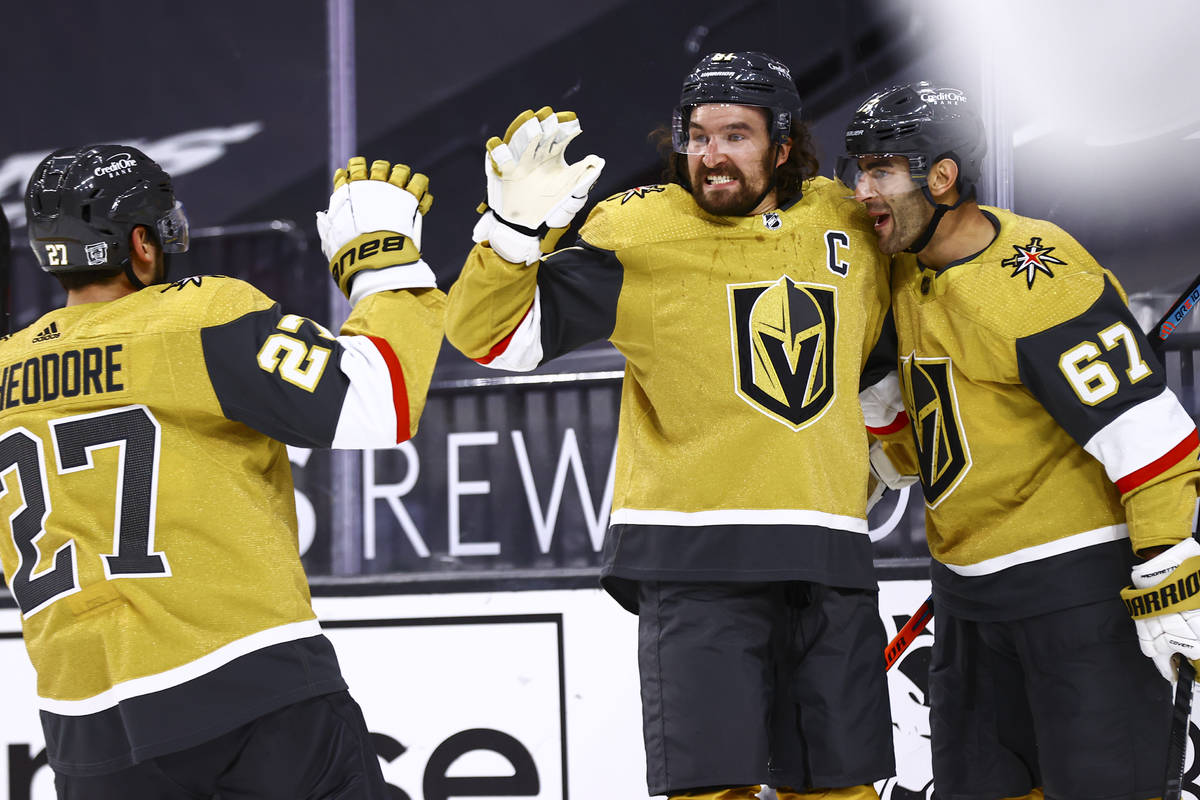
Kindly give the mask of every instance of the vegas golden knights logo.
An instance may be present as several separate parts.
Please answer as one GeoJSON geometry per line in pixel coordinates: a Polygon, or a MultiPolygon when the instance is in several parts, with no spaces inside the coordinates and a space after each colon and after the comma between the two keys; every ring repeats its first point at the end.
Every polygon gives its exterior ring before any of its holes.
{"type": "Polygon", "coordinates": [[[971,466],[970,452],[961,424],[953,382],[950,358],[918,358],[914,353],[901,358],[901,380],[904,403],[909,412],[917,451],[925,502],[933,509],[957,486],[971,466]]]}
{"type": "Polygon", "coordinates": [[[728,290],[735,364],[735,390],[752,406],[796,431],[818,420],[835,398],[836,291],[835,287],[795,282],[785,275],[776,281],[729,285],[728,290]]]}

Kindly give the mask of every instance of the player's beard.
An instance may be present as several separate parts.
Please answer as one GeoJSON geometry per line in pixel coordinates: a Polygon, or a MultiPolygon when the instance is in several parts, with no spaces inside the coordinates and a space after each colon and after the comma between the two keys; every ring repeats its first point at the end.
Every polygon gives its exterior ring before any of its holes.
{"type": "Polygon", "coordinates": [[[867,203],[866,207],[868,211],[886,211],[889,215],[882,228],[875,227],[878,247],[882,253],[890,255],[904,251],[920,237],[932,218],[933,210],[920,187],[903,194],[891,196],[887,200],[867,203]]]}
{"type": "Polygon", "coordinates": [[[752,213],[760,202],[772,174],[772,164],[777,148],[769,147],[764,154],[753,184],[743,172],[731,163],[727,162],[716,168],[706,168],[701,162],[696,169],[690,170],[691,192],[696,202],[705,211],[716,216],[746,216],[752,213]],[[741,188],[735,192],[721,192],[715,197],[705,193],[705,180],[708,175],[726,175],[735,179],[741,188]]]}

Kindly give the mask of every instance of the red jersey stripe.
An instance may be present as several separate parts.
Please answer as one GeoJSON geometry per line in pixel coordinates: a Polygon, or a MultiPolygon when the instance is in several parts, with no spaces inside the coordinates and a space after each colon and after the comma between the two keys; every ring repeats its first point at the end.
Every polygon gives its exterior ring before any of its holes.
{"type": "Polygon", "coordinates": [[[409,406],[406,387],[401,363],[385,338],[367,335],[367,337],[376,347],[387,365],[391,380],[393,400],[397,423],[396,436],[396,442],[400,443],[408,440],[411,436],[409,406]]]}
{"type": "Polygon", "coordinates": [[[486,355],[473,360],[482,365],[487,365],[504,353],[513,337],[528,317],[533,307],[531,304],[516,327],[505,337],[498,342],[491,349],[486,355]]]}
{"type": "Polygon", "coordinates": [[[1166,471],[1178,463],[1189,453],[1200,445],[1200,434],[1194,428],[1186,437],[1163,456],[1117,480],[1115,483],[1122,495],[1138,487],[1166,471]]]}

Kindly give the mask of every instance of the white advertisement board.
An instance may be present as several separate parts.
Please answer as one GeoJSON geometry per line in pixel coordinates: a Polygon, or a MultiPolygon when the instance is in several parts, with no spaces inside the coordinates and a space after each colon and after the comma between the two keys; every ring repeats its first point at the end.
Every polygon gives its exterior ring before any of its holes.
{"type": "MultiPolygon", "coordinates": [[[[636,654],[637,620],[598,590],[578,590],[319,598],[314,601],[328,635],[336,646],[345,676],[375,738],[385,776],[397,800],[447,800],[454,797],[598,800],[646,797],[636,654]]],[[[0,800],[51,800],[54,794],[34,702],[34,678],[20,638],[16,611],[0,611],[0,674],[6,686],[4,712],[0,717],[0,800]]],[[[932,798],[926,677],[932,633],[919,636],[889,674],[898,775],[876,786],[883,800],[932,798]]],[[[928,595],[928,581],[893,581],[880,584],[881,615],[891,637],[928,595]]]]}

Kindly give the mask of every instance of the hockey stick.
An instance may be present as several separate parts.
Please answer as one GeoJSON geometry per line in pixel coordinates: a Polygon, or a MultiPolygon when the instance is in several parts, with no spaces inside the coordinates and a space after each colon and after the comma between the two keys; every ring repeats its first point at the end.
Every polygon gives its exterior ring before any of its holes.
{"type": "MultiPolygon", "coordinates": [[[[1191,710],[1196,673],[1190,661],[1182,655],[1175,656],[1178,671],[1169,731],[1166,773],[1162,800],[1181,800],[1189,734],[1191,710]]],[[[1200,301],[1200,275],[1190,285],[1171,305],[1168,310],[1148,334],[1152,349],[1161,358],[1164,343],[1200,301]]]]}
{"type": "Polygon", "coordinates": [[[1150,330],[1147,334],[1152,351],[1162,360],[1164,346],[1167,339],[1177,328],[1195,307],[1200,304],[1200,273],[1193,280],[1190,285],[1170,306],[1168,310],[1150,330]]]}
{"type": "Polygon", "coordinates": [[[890,670],[909,646],[926,627],[933,615],[933,598],[932,593],[898,632],[885,649],[885,671],[890,670]]]}
{"type": "Polygon", "coordinates": [[[1182,656],[1176,656],[1178,673],[1173,705],[1168,750],[1165,785],[1162,795],[1162,800],[1181,800],[1193,690],[1196,673],[1190,661],[1182,656]]]}
{"type": "MultiPolygon", "coordinates": [[[[1168,737],[1167,764],[1162,800],[1181,800],[1190,722],[1190,717],[1196,673],[1190,661],[1181,654],[1176,654],[1174,660],[1177,666],[1177,678],[1168,737]]],[[[1200,275],[1198,275],[1147,334],[1152,349],[1161,361],[1165,342],[1200,301],[1200,275]]]]}
{"type": "Polygon", "coordinates": [[[1164,342],[1176,329],[1191,311],[1200,301],[1200,274],[1191,282],[1191,284],[1171,305],[1169,309],[1150,331],[1148,335],[1150,339],[1152,348],[1157,354],[1161,355],[1161,350],[1164,342]]]}

